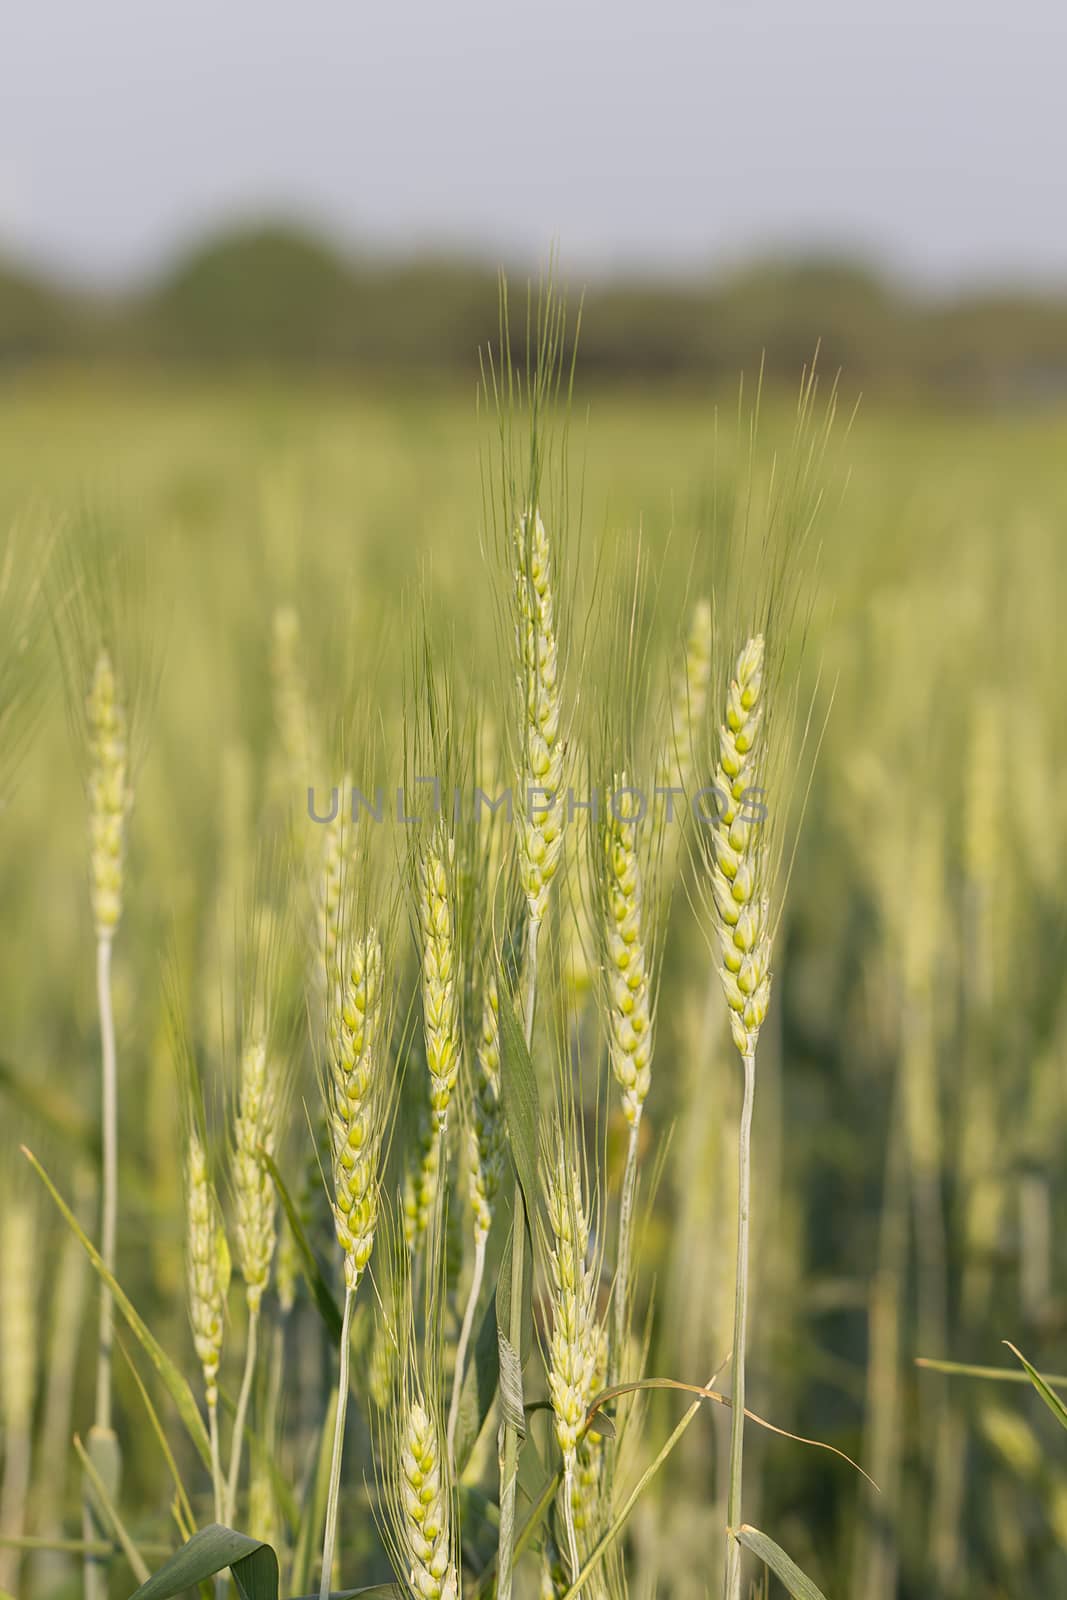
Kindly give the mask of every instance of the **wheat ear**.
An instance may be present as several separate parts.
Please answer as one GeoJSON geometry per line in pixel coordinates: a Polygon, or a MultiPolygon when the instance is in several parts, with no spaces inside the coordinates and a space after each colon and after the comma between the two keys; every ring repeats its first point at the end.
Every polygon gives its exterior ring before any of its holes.
{"type": "Polygon", "coordinates": [[[430,846],[420,862],[418,907],[422,946],[422,997],[425,1049],[431,1085],[430,1102],[436,1133],[442,1137],[447,1126],[448,1110],[459,1069],[460,1041],[456,936],[448,873],[443,849],[430,846]]]}
{"type": "Polygon", "coordinates": [[[345,1295],[340,1348],[338,1392],[325,1526],[321,1582],[323,1598],[329,1593],[335,1548],[340,1480],[349,1380],[351,1320],[356,1289],[371,1257],[378,1215],[380,1154],[385,1131],[386,1111],[381,1058],[384,1009],[384,960],[380,939],[373,929],[354,941],[342,992],[339,1014],[328,1028],[328,1055],[325,1091],[331,1155],[332,1205],[336,1236],[344,1259],[345,1295]]]}
{"type": "MultiPolygon", "coordinates": [[[[122,912],[125,827],[131,804],[127,721],[121,693],[108,651],[98,654],[86,703],[86,723],[89,746],[89,777],[90,887],[97,946],[97,986],[102,1048],[102,1147],[103,1169],[100,1255],[109,1271],[114,1273],[116,1261],[118,1156],[117,1151],[117,1061],[111,990],[111,947],[122,912]]],[[[101,1291],[95,1425],[101,1431],[111,1431],[111,1365],[113,1334],[113,1304],[109,1289],[101,1291]]]]}
{"type": "Polygon", "coordinates": [[[742,648],[728,690],[725,719],[720,728],[715,817],[712,827],[712,888],[721,954],[720,974],[729,1010],[732,1036],[744,1063],[744,1092],[739,1138],[738,1227],[734,1322],[731,1367],[731,1435],[727,1517],[725,1600],[741,1600],[741,1549],[734,1532],[741,1524],[741,1507],[747,1327],[751,1128],[754,1098],[756,1045],[770,996],[770,912],[763,879],[764,837],[754,802],[761,753],[762,691],[765,641],[758,635],[742,648]]]}
{"type": "MultiPolygon", "coordinates": [[[[90,853],[90,892],[96,939],[96,985],[101,1034],[101,1148],[102,1168],[100,1246],[102,1261],[113,1275],[116,1265],[118,1202],[118,1080],[111,975],[112,942],[122,913],[125,831],[132,800],[129,778],[129,747],[126,708],[109,652],[102,648],[97,657],[85,703],[89,763],[88,790],[90,853]]],[[[105,1284],[100,1291],[94,1424],[89,1436],[89,1452],[117,1494],[121,1460],[112,1422],[113,1298],[105,1284]]],[[[107,1583],[106,1566],[90,1559],[85,1565],[89,1600],[101,1598],[107,1583]]],[[[92,1502],[87,1500],[85,1522],[88,1537],[98,1536],[99,1529],[92,1502]]]]}
{"type": "Polygon", "coordinates": [[[567,1536],[572,1582],[580,1568],[574,1516],[575,1476],[578,1442],[590,1402],[600,1338],[596,1319],[597,1267],[590,1255],[590,1228],[578,1165],[569,1165],[562,1152],[562,1137],[559,1156],[547,1168],[545,1179],[549,1227],[548,1256],[552,1295],[552,1327],[548,1347],[548,1385],[557,1442],[563,1459],[562,1509],[567,1536]]]}
{"type": "Polygon", "coordinates": [[[231,1259],[220,1208],[199,1129],[192,1122],[187,1130],[185,1160],[187,1289],[194,1346],[202,1371],[209,1422],[216,1521],[224,1521],[224,1491],[219,1454],[218,1423],[218,1381],[225,1317],[225,1306],[231,1275],[231,1259]]]}
{"type": "Polygon", "coordinates": [[[500,1091],[500,1065],[499,998],[496,976],[490,972],[485,981],[467,1145],[468,1195],[474,1218],[474,1260],[472,1277],[456,1350],[447,1432],[448,1456],[452,1459],[465,1364],[484,1273],[486,1248],[506,1150],[500,1091]]]}
{"type": "MultiPolygon", "coordinates": [[[[562,736],[559,667],[550,545],[539,509],[522,515],[515,533],[515,591],[519,679],[522,698],[520,771],[523,785],[517,833],[518,874],[528,909],[522,985],[523,1024],[527,1047],[532,1045],[537,983],[538,938],[562,852],[564,812],[564,745],[562,736]]],[[[500,1433],[500,1533],[498,1551],[498,1600],[512,1600],[519,1434],[513,1423],[506,1421],[500,1433]]],[[[525,1238],[525,1200],[518,1180],[514,1188],[511,1266],[511,1318],[507,1337],[513,1353],[521,1348],[521,1307],[525,1238]]]]}
{"type": "Polygon", "coordinates": [[[399,1452],[401,1531],[408,1568],[408,1581],[413,1593],[421,1600],[458,1600],[459,1584],[453,1545],[447,1475],[436,1424],[417,1393],[407,1403],[399,1452]]]}
{"type": "Polygon", "coordinates": [[[621,1378],[629,1307],[629,1279],[632,1245],[632,1218],[636,1181],[639,1132],[644,1101],[650,1088],[653,1024],[648,966],[643,929],[643,900],[636,820],[618,817],[614,797],[603,826],[603,867],[604,937],[610,1062],[622,1094],[623,1111],[629,1126],[628,1150],[620,1202],[618,1259],[614,1296],[614,1337],[610,1354],[609,1382],[621,1378]]]}
{"type": "Polygon", "coordinates": [[[278,1139],[281,1098],[276,1066],[265,1037],[256,1037],[247,1042],[242,1052],[238,1113],[234,1130],[233,1177],[236,1206],[234,1236],[237,1260],[245,1285],[248,1319],[244,1370],[235,1416],[227,1490],[227,1514],[232,1520],[235,1510],[244,1433],[254,1374],[262,1297],[269,1283],[276,1242],[276,1200],[274,1186],[262,1156],[273,1157],[278,1139]]]}
{"type": "Polygon", "coordinates": [[[546,912],[551,884],[558,868],[563,844],[564,804],[564,746],[561,730],[561,706],[550,544],[541,515],[537,510],[521,519],[517,543],[516,589],[524,713],[522,725],[522,764],[523,792],[519,809],[518,848],[520,881],[527,900],[530,923],[539,928],[546,912]]]}

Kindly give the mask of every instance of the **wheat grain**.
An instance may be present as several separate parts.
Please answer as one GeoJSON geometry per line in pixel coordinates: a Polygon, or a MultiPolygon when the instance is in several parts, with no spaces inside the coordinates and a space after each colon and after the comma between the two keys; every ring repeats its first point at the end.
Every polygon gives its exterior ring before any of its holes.
{"type": "Polygon", "coordinates": [[[769,904],[763,879],[763,836],[752,794],[758,787],[764,641],[757,635],[742,649],[728,690],[726,716],[719,735],[719,760],[716,776],[716,814],[712,829],[712,889],[718,918],[721,961],[720,975],[730,1012],[732,1038],[743,1056],[753,1055],[767,1008],[771,985],[769,904]]]}
{"type": "Polygon", "coordinates": [[[460,1033],[456,936],[445,850],[432,845],[425,851],[420,864],[418,909],[422,944],[422,996],[424,1035],[427,1065],[430,1076],[430,1103],[436,1132],[443,1134],[447,1125],[448,1109],[459,1070],[460,1056],[460,1033]]]}
{"type": "Polygon", "coordinates": [[[521,779],[523,788],[518,809],[518,852],[520,880],[526,897],[531,924],[539,928],[546,912],[550,887],[559,865],[564,833],[564,744],[561,727],[561,705],[550,543],[539,509],[522,517],[516,539],[517,567],[515,577],[523,702],[521,779]]]}
{"type": "Polygon", "coordinates": [[[408,1401],[399,1456],[403,1540],[408,1560],[408,1580],[414,1593],[422,1600],[458,1600],[459,1584],[453,1548],[451,1518],[445,1466],[434,1418],[417,1392],[408,1401]]]}
{"type": "Polygon", "coordinates": [[[617,814],[614,795],[626,791],[625,777],[615,789],[602,832],[603,927],[610,1064],[621,1090],[624,1115],[631,1128],[636,1129],[650,1085],[653,1029],[648,963],[643,932],[642,878],[637,846],[637,820],[617,814]]]}
{"type": "Polygon", "coordinates": [[[405,1174],[402,1203],[404,1237],[409,1249],[415,1251],[426,1234],[437,1196],[440,1179],[442,1139],[431,1113],[426,1109],[422,1115],[414,1151],[405,1174]]]}
{"type": "Polygon", "coordinates": [[[201,1135],[194,1125],[187,1130],[185,1164],[187,1285],[194,1344],[204,1380],[206,1401],[210,1409],[217,1406],[219,1373],[225,1316],[225,1303],[231,1276],[231,1260],[219,1203],[211,1177],[201,1135]]]}
{"type": "Polygon", "coordinates": [[[110,940],[121,918],[123,895],[123,865],[125,826],[133,799],[129,783],[129,756],[126,712],[110,654],[105,648],[98,653],[86,702],[86,722],[90,762],[88,780],[90,843],[91,897],[97,940],[110,940]]]}
{"type": "Polygon", "coordinates": [[[244,1281],[250,1311],[257,1314],[269,1281],[276,1240],[276,1200],[273,1182],[262,1158],[275,1155],[282,1098],[276,1068],[264,1037],[249,1040],[242,1052],[239,1110],[234,1127],[233,1177],[236,1203],[234,1234],[237,1262],[244,1281]]]}
{"type": "Polygon", "coordinates": [[[330,1138],[333,1192],[332,1205],[336,1235],[343,1257],[346,1288],[354,1292],[369,1262],[373,1246],[378,1208],[378,1170],[387,1114],[381,1055],[384,1014],[384,959],[380,939],[373,928],[352,944],[339,1013],[330,1031],[326,1080],[326,1109],[330,1138]]]}
{"type": "Polygon", "coordinates": [[[467,1139],[468,1161],[468,1196],[473,1213],[476,1239],[487,1237],[492,1221],[493,1209],[502,1172],[506,1148],[500,1096],[500,1062],[499,997],[496,977],[491,972],[485,980],[480,1033],[477,1047],[470,1122],[467,1139]]]}
{"type": "Polygon", "coordinates": [[[567,1530],[572,1579],[579,1568],[573,1501],[577,1449],[592,1393],[597,1360],[601,1347],[601,1335],[596,1318],[596,1299],[599,1275],[596,1262],[590,1251],[590,1221],[584,1197],[580,1163],[568,1161],[563,1153],[567,1146],[561,1134],[554,1160],[546,1164],[545,1179],[549,1233],[547,1254],[552,1293],[552,1326],[547,1350],[548,1387],[554,1420],[554,1430],[564,1464],[563,1512],[567,1530]]]}

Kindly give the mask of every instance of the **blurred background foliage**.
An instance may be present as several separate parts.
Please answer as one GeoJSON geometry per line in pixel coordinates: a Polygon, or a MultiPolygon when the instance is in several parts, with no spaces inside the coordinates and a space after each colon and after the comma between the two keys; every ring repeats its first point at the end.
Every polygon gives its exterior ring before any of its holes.
{"type": "MultiPolygon", "coordinates": [[[[474,374],[476,353],[497,330],[497,274],[472,258],[424,255],[401,259],[345,252],[327,237],[280,220],[231,227],[190,246],[147,281],[97,294],[0,258],[0,374],[44,362],[209,367],[240,363],[356,376],[387,371],[423,377],[474,374]]],[[[603,278],[587,286],[583,365],[587,378],[705,382],[752,369],[764,355],[769,373],[791,377],[819,342],[826,370],[844,369],[863,390],[915,395],[967,405],[1043,405],[1067,393],[1067,295],[998,287],[939,295],[888,277],[871,261],[830,254],[759,259],[702,276],[603,278]]]]}

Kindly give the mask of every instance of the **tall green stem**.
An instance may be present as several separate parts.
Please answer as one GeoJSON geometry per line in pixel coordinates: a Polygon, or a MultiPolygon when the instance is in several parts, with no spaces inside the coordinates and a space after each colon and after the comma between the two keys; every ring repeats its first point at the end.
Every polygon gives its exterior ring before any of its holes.
{"type": "Polygon", "coordinates": [[[235,1414],[226,1500],[227,1520],[232,1523],[235,1513],[244,1437],[256,1360],[259,1310],[250,1308],[247,1336],[245,1366],[235,1414]]]}
{"type": "MultiPolygon", "coordinates": [[[[503,1424],[500,1457],[500,1530],[498,1550],[497,1600],[511,1600],[514,1558],[518,1458],[521,1440],[518,1425],[506,1418],[503,1424]]],[[[513,1202],[510,1311],[508,1336],[511,1347],[521,1362],[522,1326],[522,1294],[526,1229],[527,1224],[525,1202],[520,1182],[516,1179],[513,1202]]],[[[525,1037],[528,1049],[532,1047],[536,993],[538,922],[530,918],[528,924],[523,979],[523,1016],[525,1037]]]]}
{"type": "MultiPolygon", "coordinates": [[[[101,1139],[102,1159],[100,1255],[108,1271],[114,1275],[116,1260],[118,1155],[117,1150],[117,1061],[111,987],[111,935],[107,933],[97,938],[96,957],[97,998],[101,1036],[101,1139]]],[[[103,1284],[100,1291],[94,1424],[90,1437],[91,1451],[107,1453],[110,1474],[117,1478],[118,1454],[112,1423],[113,1298],[110,1289],[103,1284]]],[[[86,1600],[107,1600],[108,1564],[98,1557],[87,1554],[84,1573],[86,1600]]],[[[86,1496],[84,1519],[87,1542],[102,1535],[90,1496],[86,1496]]],[[[117,1481],[108,1486],[117,1494],[117,1481]]]]}
{"type": "Polygon", "coordinates": [[[571,1581],[575,1583],[578,1578],[580,1564],[574,1518],[574,1456],[573,1451],[565,1460],[562,1487],[563,1517],[568,1547],[568,1558],[571,1581]]]}
{"type": "MultiPolygon", "coordinates": [[[[105,1266],[112,1275],[115,1270],[117,1220],[117,1062],[111,990],[111,939],[105,936],[97,942],[97,992],[101,1033],[102,1061],[102,1196],[100,1253],[105,1266]]],[[[97,1367],[95,1426],[108,1431],[112,1425],[111,1377],[113,1334],[113,1303],[110,1291],[105,1284],[101,1289],[97,1367]]]]}
{"type": "MultiPolygon", "coordinates": [[[[225,1491],[222,1470],[219,1436],[217,1400],[210,1400],[208,1404],[209,1432],[213,1494],[214,1520],[220,1524],[224,1523],[225,1491]]],[[[214,1589],[216,1600],[225,1600],[228,1582],[227,1574],[223,1572],[216,1575],[214,1581],[214,1589]]]]}
{"type": "Polygon", "coordinates": [[[629,1282],[632,1251],[632,1229],[638,1158],[639,1118],[630,1128],[627,1156],[620,1199],[618,1253],[614,1293],[614,1335],[611,1346],[608,1383],[613,1386],[624,1379],[623,1358],[629,1323],[629,1282]]]}
{"type": "Polygon", "coordinates": [[[742,1481],[745,1410],[745,1361],[747,1324],[751,1133],[755,1081],[755,1053],[750,1051],[744,1055],[744,1093],[739,1138],[738,1187],[738,1223],[734,1325],[731,1367],[731,1440],[729,1473],[724,1600],[741,1600],[741,1547],[734,1535],[742,1521],[742,1481]]]}
{"type": "Polygon", "coordinates": [[[353,1290],[346,1288],[342,1323],[337,1402],[326,1514],[320,1588],[320,1600],[328,1600],[335,1550],[341,1468],[349,1382],[349,1359],[350,1331],[354,1294],[353,1290]]]}

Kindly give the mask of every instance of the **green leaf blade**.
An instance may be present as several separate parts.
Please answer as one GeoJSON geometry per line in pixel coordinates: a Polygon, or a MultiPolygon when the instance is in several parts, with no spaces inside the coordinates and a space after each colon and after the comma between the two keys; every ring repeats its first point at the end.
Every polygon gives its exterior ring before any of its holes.
{"type": "Polygon", "coordinates": [[[1023,1367],[1033,1386],[1048,1408],[1064,1428],[1067,1428],[1067,1407],[1042,1376],[1010,1341],[1004,1341],[1007,1348],[1012,1351],[1023,1367]]]}
{"type": "Polygon", "coordinates": [[[805,1574],[779,1545],[767,1535],[750,1525],[744,1525],[734,1533],[739,1543],[756,1555],[780,1579],[794,1600],[826,1600],[825,1596],[815,1583],[805,1574]]]}
{"type": "Polygon", "coordinates": [[[136,1590],[130,1600],[171,1600],[219,1573],[230,1569],[242,1600],[279,1600],[279,1568],[276,1554],[271,1546],[220,1524],[212,1524],[196,1534],[154,1574],[136,1590]]]}
{"type": "Polygon", "coordinates": [[[95,1270],[111,1291],[115,1303],[144,1350],[172,1398],[203,1464],[210,1470],[211,1452],[207,1431],[194,1395],[186,1379],[152,1334],[115,1277],[106,1267],[100,1255],[36,1157],[23,1146],[24,1154],[44,1184],[64,1219],[85,1250],[95,1270]]]}
{"type": "Polygon", "coordinates": [[[537,1215],[539,1190],[539,1098],[533,1062],[515,1008],[510,1002],[501,1001],[500,1012],[501,1048],[502,1053],[501,1098],[511,1154],[530,1219],[537,1215]]]}

